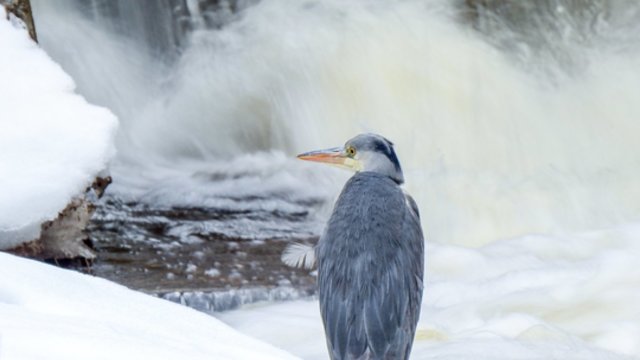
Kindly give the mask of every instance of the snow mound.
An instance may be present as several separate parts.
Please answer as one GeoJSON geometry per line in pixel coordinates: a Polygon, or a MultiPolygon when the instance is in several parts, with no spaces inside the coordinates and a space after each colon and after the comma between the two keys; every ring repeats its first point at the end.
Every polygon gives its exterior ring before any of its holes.
{"type": "Polygon", "coordinates": [[[0,7],[0,120],[0,249],[10,248],[22,242],[32,240],[38,236],[41,222],[55,218],[73,196],[78,195],[93,179],[96,174],[105,168],[109,159],[114,153],[114,138],[118,120],[110,111],[87,103],[84,98],[74,93],[75,84],[71,78],[33,42],[28,37],[27,33],[5,20],[5,10],[0,7]]]}
{"type": "Polygon", "coordinates": [[[0,360],[59,359],[122,359],[192,359],[296,359],[285,352],[241,334],[212,317],[189,308],[131,290],[108,281],[6,254],[0,253],[0,273],[7,275],[0,278],[0,360]]]}

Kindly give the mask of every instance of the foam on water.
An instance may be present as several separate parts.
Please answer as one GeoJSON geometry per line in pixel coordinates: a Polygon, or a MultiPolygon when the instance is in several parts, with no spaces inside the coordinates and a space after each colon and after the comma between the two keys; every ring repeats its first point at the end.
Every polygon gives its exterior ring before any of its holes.
{"type": "MultiPolygon", "coordinates": [[[[514,238],[473,249],[451,245],[428,244],[425,292],[412,359],[633,359],[640,355],[640,310],[637,305],[640,300],[640,273],[636,266],[640,251],[640,224],[556,237],[537,235],[514,238]]],[[[327,356],[318,304],[314,301],[300,301],[295,303],[253,305],[237,311],[215,315],[235,328],[287,350],[305,359],[323,359],[327,356]]]]}

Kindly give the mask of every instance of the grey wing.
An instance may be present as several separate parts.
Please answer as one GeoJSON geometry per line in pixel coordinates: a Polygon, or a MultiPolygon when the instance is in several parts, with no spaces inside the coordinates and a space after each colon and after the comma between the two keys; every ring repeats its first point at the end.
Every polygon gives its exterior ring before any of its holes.
{"type": "MultiPolygon", "coordinates": [[[[366,241],[362,242],[366,248],[341,248],[337,240],[331,249],[323,249],[326,255],[321,262],[318,281],[321,309],[332,359],[358,359],[362,358],[385,359],[408,359],[420,310],[422,294],[423,262],[423,237],[418,216],[414,209],[416,203],[403,197],[395,197],[384,202],[387,206],[384,219],[371,218],[370,225],[365,229],[366,241]],[[347,258],[350,264],[341,263],[338,259],[347,258]]],[[[325,236],[341,236],[328,230],[325,236]]]]}
{"type": "Polygon", "coordinates": [[[415,201],[408,193],[404,192],[404,194],[407,205],[411,211],[413,216],[418,222],[418,227],[422,237],[422,231],[419,222],[420,218],[419,209],[416,202],[415,201]]]}
{"type": "Polygon", "coordinates": [[[424,256],[424,237],[421,226],[418,207],[415,201],[410,195],[405,193],[405,198],[409,206],[410,211],[403,223],[403,234],[404,240],[411,244],[413,251],[407,258],[408,268],[404,278],[409,282],[408,287],[409,301],[407,307],[407,320],[403,325],[403,329],[405,338],[398,342],[398,346],[404,346],[404,358],[408,360],[415,335],[417,324],[419,319],[422,300],[423,290],[424,256]]]}

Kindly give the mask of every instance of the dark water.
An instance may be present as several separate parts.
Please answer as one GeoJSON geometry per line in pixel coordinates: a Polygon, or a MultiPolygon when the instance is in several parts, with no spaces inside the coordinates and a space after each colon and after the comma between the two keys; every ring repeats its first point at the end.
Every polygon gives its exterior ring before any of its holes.
{"type": "MultiPolygon", "coordinates": [[[[264,300],[276,301],[311,296],[315,290],[315,280],[310,271],[287,267],[280,260],[281,253],[287,244],[293,241],[311,243],[317,241],[316,224],[311,212],[322,203],[318,200],[308,200],[297,204],[307,207],[308,211],[293,211],[253,209],[196,208],[174,207],[160,208],[138,203],[126,203],[108,194],[100,203],[88,230],[90,238],[98,254],[97,259],[87,271],[134,289],[157,295],[204,311],[218,311],[233,308],[241,304],[264,300]]],[[[250,203],[253,199],[237,199],[250,203]]]]}

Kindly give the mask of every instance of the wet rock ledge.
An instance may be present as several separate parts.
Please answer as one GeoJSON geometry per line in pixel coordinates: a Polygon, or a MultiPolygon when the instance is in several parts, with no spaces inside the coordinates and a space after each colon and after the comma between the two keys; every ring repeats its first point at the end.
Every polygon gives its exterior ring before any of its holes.
{"type": "MultiPolygon", "coordinates": [[[[99,204],[87,230],[88,237],[97,256],[88,267],[81,262],[71,263],[78,269],[117,282],[131,288],[159,296],[206,312],[221,311],[257,301],[280,301],[312,296],[315,292],[315,280],[313,271],[289,268],[279,259],[286,245],[293,241],[310,244],[317,241],[317,226],[308,211],[262,210],[258,207],[237,209],[219,208],[159,208],[137,203],[128,203],[107,195],[99,204]]],[[[313,208],[320,205],[320,200],[302,202],[298,208],[313,208]]],[[[237,199],[243,202],[251,202],[253,199],[237,199]]]]}

